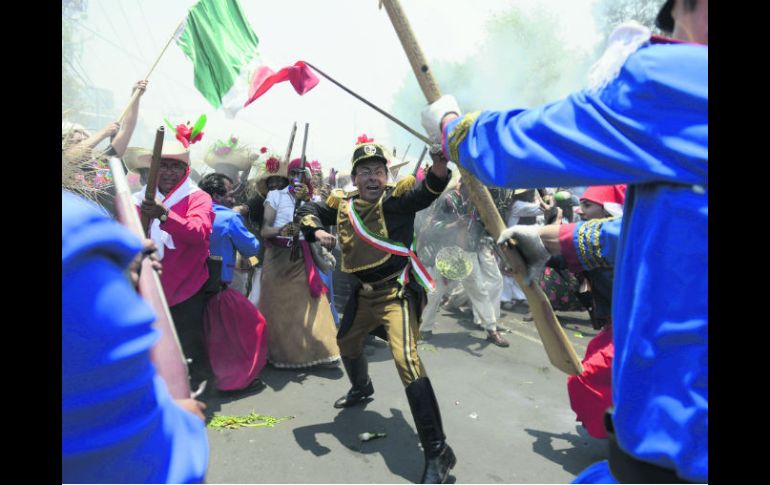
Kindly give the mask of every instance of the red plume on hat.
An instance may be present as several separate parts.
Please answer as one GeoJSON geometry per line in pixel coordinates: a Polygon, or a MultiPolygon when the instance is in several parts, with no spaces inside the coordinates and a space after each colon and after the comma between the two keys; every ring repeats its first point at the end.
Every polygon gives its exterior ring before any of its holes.
{"type": "Polygon", "coordinates": [[[373,138],[369,138],[366,134],[361,134],[357,139],[356,143],[357,145],[359,144],[375,142],[373,138]]]}
{"type": "Polygon", "coordinates": [[[620,185],[592,186],[587,188],[580,200],[587,200],[600,205],[609,213],[613,216],[623,215],[622,207],[625,199],[626,185],[622,184],[620,185]]]}
{"type": "Polygon", "coordinates": [[[164,118],[164,120],[175,134],[177,139],[185,148],[189,148],[190,145],[200,141],[203,135],[203,129],[205,126],[207,119],[206,115],[202,114],[196,121],[194,125],[190,125],[189,121],[185,124],[180,124],[175,127],[170,123],[168,119],[164,118]]]}

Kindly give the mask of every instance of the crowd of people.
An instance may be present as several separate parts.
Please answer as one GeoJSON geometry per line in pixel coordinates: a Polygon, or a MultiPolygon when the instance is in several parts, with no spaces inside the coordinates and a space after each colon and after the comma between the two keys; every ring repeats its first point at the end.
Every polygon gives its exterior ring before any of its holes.
{"type": "MultiPolygon", "coordinates": [[[[636,23],[620,26],[610,38],[611,59],[599,59],[590,87],[540,108],[476,112],[465,116],[452,96],[444,96],[423,110],[422,123],[434,143],[430,165],[414,175],[399,176],[393,152],[364,134],[351,146],[350,175],[324,170],[318,160],[286,159],[265,147],[256,150],[235,137],[210,143],[201,173],[192,169],[190,146],[203,140],[200,131],[180,124],[162,147],[155,186],[147,186],[153,153],[145,147],[129,147],[142,96],[135,96],[125,118],[93,134],[81,126],[63,121],[62,262],[62,473],[64,482],[188,483],[204,481],[209,453],[204,424],[205,402],[216,394],[246,398],[266,388],[259,375],[267,364],[285,370],[344,367],[351,389],[333,404],[337,409],[361,405],[375,398],[364,347],[374,336],[387,342],[408,401],[426,463],[420,483],[444,483],[458,461],[444,431],[438,403],[416,344],[434,338],[439,308],[464,310],[495,347],[510,347],[500,328],[501,311],[528,307],[524,293],[499,254],[499,245],[513,237],[528,266],[526,285],[540,285],[556,311],[585,311],[597,331],[582,360],[583,372],[566,380],[570,406],[591,437],[609,440],[609,457],[578,475],[576,483],[708,481],[707,246],[708,233],[707,0],[667,0],[656,21],[672,38],[657,37],[636,23]],[[125,274],[145,257],[153,257],[189,376],[190,398],[172,398],[150,352],[159,335],[151,326],[155,316],[125,274]],[[134,210],[147,225],[144,241],[119,225],[107,157],[118,157],[132,176],[134,210]],[[489,186],[495,206],[508,227],[496,241],[485,227],[460,174],[447,167],[450,159],[489,186]],[[96,147],[109,136],[111,144],[101,151],[96,147]],[[624,45],[625,55],[617,59],[617,45],[624,45]]],[[[141,80],[133,88],[143,94],[149,83],[141,80]]]]}

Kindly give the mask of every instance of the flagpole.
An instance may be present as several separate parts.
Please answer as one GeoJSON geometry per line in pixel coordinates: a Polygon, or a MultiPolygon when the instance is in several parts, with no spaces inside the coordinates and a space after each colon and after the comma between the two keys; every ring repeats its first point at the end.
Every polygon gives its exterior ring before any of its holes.
{"type": "MultiPolygon", "coordinates": [[[[155,60],[148,72],[144,77],[143,80],[147,81],[151,73],[152,73],[169,46],[174,39],[185,21],[186,20],[182,20],[179,24],[170,38],[160,53],[155,60]]],[[[130,100],[117,120],[118,123],[120,123],[126,115],[133,104],[140,94],[140,90],[136,89],[133,94],[130,100]]]]}
{"type": "Polygon", "coordinates": [[[395,123],[423,142],[429,145],[432,145],[431,141],[424,135],[411,128],[403,122],[354,92],[308,62],[306,61],[302,61],[307,65],[334,84],[346,92],[370,107],[395,123]]]}

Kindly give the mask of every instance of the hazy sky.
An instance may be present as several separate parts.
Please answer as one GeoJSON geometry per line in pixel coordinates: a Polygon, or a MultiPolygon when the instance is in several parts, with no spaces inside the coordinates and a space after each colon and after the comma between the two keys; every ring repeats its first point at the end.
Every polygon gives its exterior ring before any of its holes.
{"type": "MultiPolygon", "coordinates": [[[[293,154],[299,156],[303,124],[309,121],[308,158],[322,161],[325,170],[332,166],[347,173],[354,142],[359,134],[365,133],[390,148],[397,126],[322,78],[318,86],[304,96],[298,96],[287,82],[277,85],[231,120],[212,107],[193,86],[193,66],[176,44],[172,43],[149,78],[149,87],[141,102],[140,115],[147,131],[161,125],[164,115],[174,123],[193,121],[203,112],[209,119],[203,141],[193,146],[193,161],[200,159],[210,143],[233,134],[256,148],[265,145],[281,153],[285,151],[292,122],[297,121],[299,128],[293,154]]],[[[259,40],[258,50],[263,62],[276,70],[300,60],[307,60],[380,107],[389,110],[395,94],[405,82],[416,83],[405,55],[384,9],[378,10],[378,0],[240,0],[243,10],[259,40]]],[[[86,40],[80,65],[85,78],[95,86],[114,92],[116,117],[127,103],[133,83],[144,76],[193,2],[188,0],[88,0],[88,16],[80,25],[82,38],[86,40]]],[[[461,62],[473,55],[485,34],[485,22],[514,5],[525,7],[537,3],[553,10],[561,25],[560,33],[566,43],[577,48],[592,49],[599,40],[591,14],[592,0],[401,0],[401,4],[429,62],[441,60],[461,62]]],[[[420,153],[419,141],[412,137],[410,159],[420,153]]],[[[500,93],[500,105],[489,108],[512,108],[505,103],[506,93],[500,93]]],[[[137,133],[134,139],[151,139],[152,133],[137,133]]],[[[495,73],[479,73],[481,77],[495,73]]]]}

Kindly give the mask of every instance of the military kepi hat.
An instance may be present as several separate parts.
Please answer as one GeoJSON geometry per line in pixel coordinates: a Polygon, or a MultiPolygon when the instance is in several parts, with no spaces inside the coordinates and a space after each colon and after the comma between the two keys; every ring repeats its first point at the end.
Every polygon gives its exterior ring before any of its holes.
{"type": "Polygon", "coordinates": [[[351,164],[354,168],[357,163],[366,160],[375,159],[379,159],[387,165],[389,161],[387,154],[386,149],[378,144],[369,142],[357,145],[353,153],[351,164]]]}

